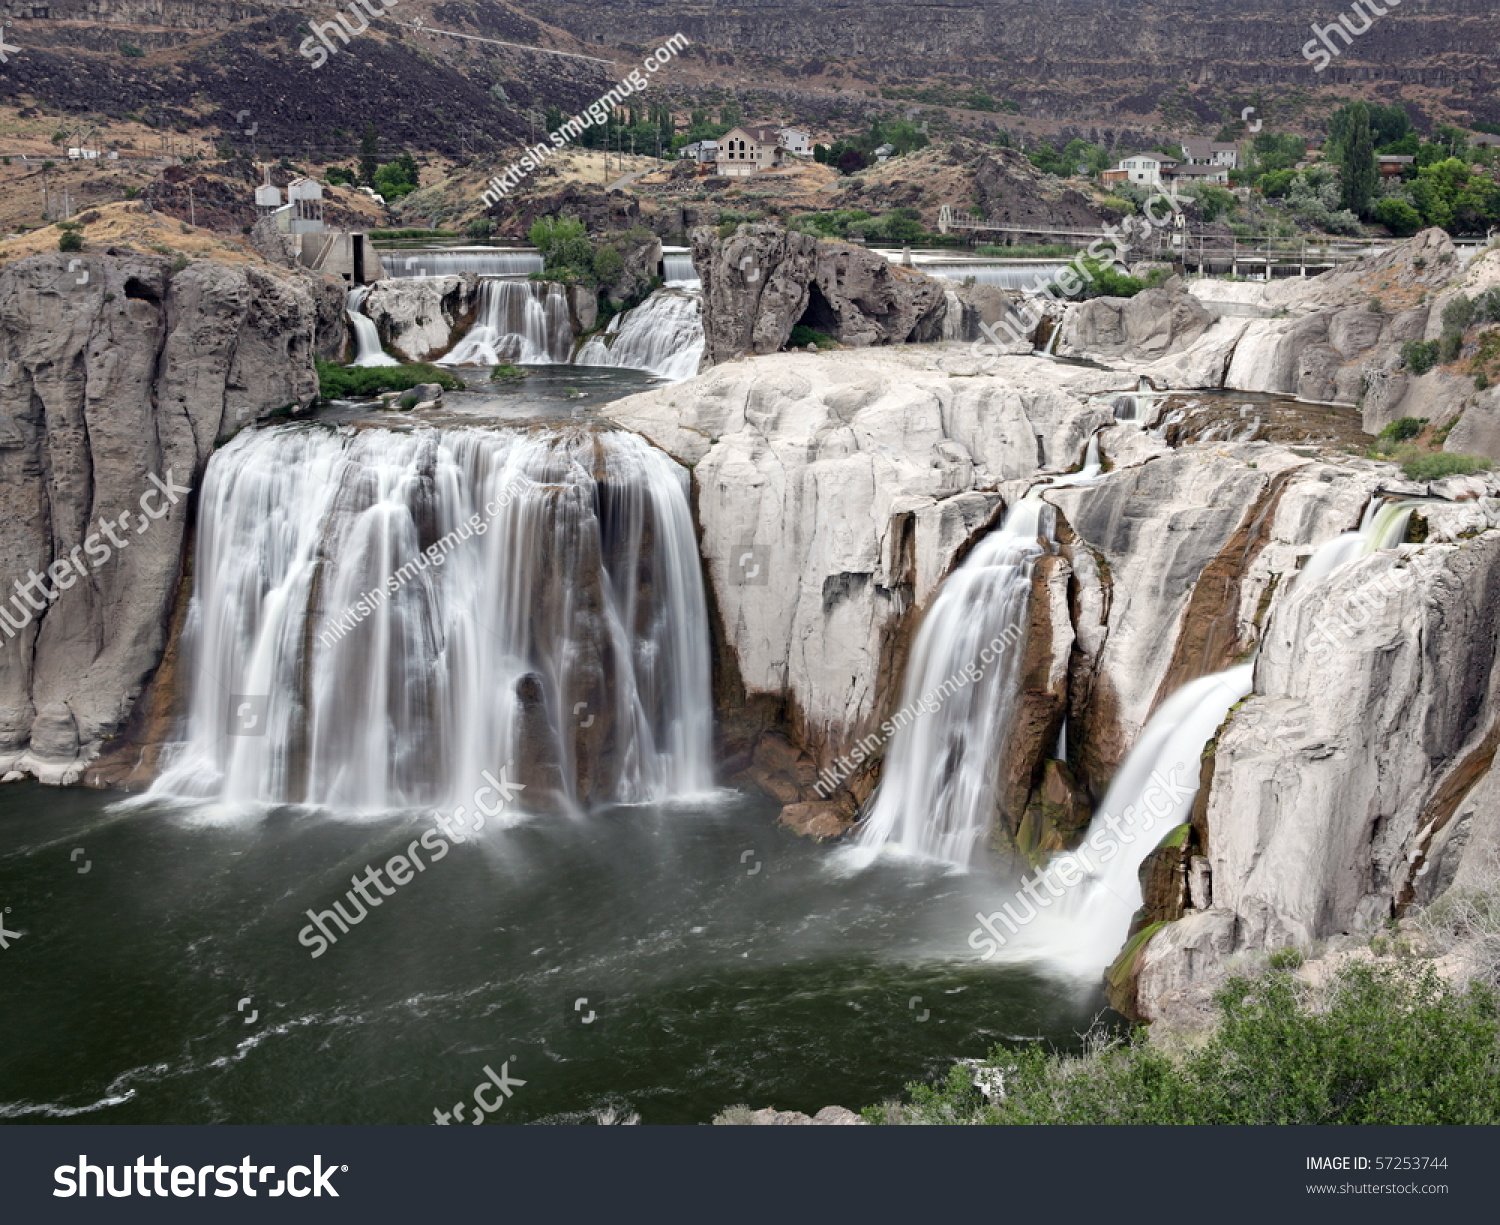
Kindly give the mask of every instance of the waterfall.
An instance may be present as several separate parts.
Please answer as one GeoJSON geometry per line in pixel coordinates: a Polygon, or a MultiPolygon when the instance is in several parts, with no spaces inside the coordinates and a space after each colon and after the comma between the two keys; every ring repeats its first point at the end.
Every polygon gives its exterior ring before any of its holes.
{"type": "Polygon", "coordinates": [[[1052,508],[1041,499],[1043,489],[1091,483],[1101,478],[1102,465],[1097,434],[1088,440],[1082,470],[1041,482],[1010,508],[1000,526],[988,534],[944,583],[920,626],[906,671],[900,710],[887,722],[895,726],[880,786],[871,800],[858,837],[862,846],[934,858],[965,868],[980,857],[999,802],[999,775],[1016,703],[1028,624],[1034,561],[1043,552],[1040,537],[1051,538],[1052,508]]]}
{"type": "Polygon", "coordinates": [[[543,259],[536,250],[512,250],[483,247],[436,250],[388,249],[381,252],[382,265],[389,277],[404,278],[470,274],[485,276],[523,277],[543,270],[543,259]]]}
{"type": "Polygon", "coordinates": [[[563,364],[569,361],[573,340],[566,290],[559,284],[547,282],[487,280],[482,285],[477,320],[463,339],[445,356],[437,360],[439,365],[563,364]]]}
{"type": "Polygon", "coordinates": [[[524,808],[554,796],[552,807],[658,800],[710,790],[712,717],[706,607],[684,469],[636,436],[622,432],[350,429],[299,426],[244,431],[214,455],[205,474],[186,647],[191,660],[185,740],[175,747],[151,795],[241,802],[302,803],[358,812],[469,802],[484,773],[508,766],[528,783],[524,808]]]}
{"type": "Polygon", "coordinates": [[[575,360],[577,365],[625,367],[644,370],[678,382],[698,373],[705,346],[701,294],[698,288],[670,287],[656,290],[644,303],[613,318],[603,336],[594,336],[582,347],[575,360]]]}
{"type": "MultiPolygon", "coordinates": [[[[1107,965],[1121,945],[1142,902],[1139,866],[1167,833],[1188,820],[1198,793],[1202,756],[1208,742],[1237,703],[1253,691],[1254,661],[1194,680],[1178,689],[1152,714],[1116,774],[1080,848],[1055,858],[1041,875],[1049,893],[1064,899],[1054,916],[1064,927],[1046,954],[1067,967],[1091,974],[1107,965]]],[[[1367,507],[1359,531],[1338,536],[1316,549],[1295,581],[1300,585],[1321,582],[1336,566],[1403,541],[1413,504],[1376,500],[1367,507]]]]}
{"type": "Polygon", "coordinates": [[[881,781],[858,837],[867,848],[890,848],[968,867],[982,851],[998,802],[1002,751],[1016,705],[1035,558],[1043,551],[1038,541],[1045,504],[1035,495],[1015,503],[1000,527],[990,532],[945,582],[922,623],[906,671],[901,708],[890,721],[896,728],[881,781]]]}
{"type": "Polygon", "coordinates": [[[353,329],[357,348],[356,356],[351,365],[361,367],[396,366],[402,363],[384,353],[375,323],[361,312],[361,307],[370,290],[370,286],[356,286],[350,290],[346,303],[346,314],[353,329]]]}
{"type": "Polygon", "coordinates": [[[695,284],[701,283],[690,252],[687,248],[663,248],[663,270],[665,282],[669,285],[690,283],[695,284]]]}

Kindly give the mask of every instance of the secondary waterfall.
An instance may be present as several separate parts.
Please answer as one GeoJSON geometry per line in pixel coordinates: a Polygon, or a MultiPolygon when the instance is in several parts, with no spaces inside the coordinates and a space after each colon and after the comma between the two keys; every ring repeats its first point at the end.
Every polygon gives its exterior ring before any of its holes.
{"type": "Polygon", "coordinates": [[[152,791],[157,796],[318,805],[354,812],[470,802],[486,770],[526,781],[522,808],[567,809],[608,802],[643,802],[706,792],[711,788],[709,651],[706,607],[684,469],[638,437],[624,432],[339,429],[297,426],[244,431],[213,457],[204,479],[187,645],[191,663],[186,735],[152,791]]]}
{"type": "Polygon", "coordinates": [[[566,292],[561,285],[549,282],[488,280],[482,284],[477,320],[463,339],[447,355],[437,360],[440,365],[553,364],[567,363],[572,350],[573,336],[566,292]]]}
{"type": "Polygon", "coordinates": [[[365,367],[400,365],[399,361],[384,352],[375,323],[361,312],[362,305],[369,292],[369,286],[356,286],[350,290],[346,303],[346,314],[353,329],[356,346],[356,356],[351,365],[365,367]]]}
{"type": "Polygon", "coordinates": [[[698,373],[705,346],[701,293],[696,287],[673,286],[657,290],[639,306],[615,316],[602,336],[591,337],[574,359],[577,365],[626,367],[645,370],[675,381],[689,378],[698,373]]]}
{"type": "Polygon", "coordinates": [[[665,248],[663,254],[663,265],[664,279],[669,285],[673,284],[700,283],[700,279],[692,260],[691,252],[685,248],[665,248]]]}
{"type": "Polygon", "coordinates": [[[543,270],[543,259],[538,251],[480,247],[476,248],[453,248],[440,250],[388,249],[380,252],[382,264],[388,276],[400,278],[471,274],[483,276],[500,276],[523,277],[543,270]]]}
{"type": "MultiPolygon", "coordinates": [[[[1062,925],[1045,953],[1063,966],[1087,973],[1104,969],[1119,951],[1142,899],[1139,877],[1140,864],[1170,830],[1188,820],[1198,793],[1202,755],[1208,742],[1237,703],[1253,691],[1254,661],[1194,680],[1178,689],[1153,713],[1115,775],[1080,847],[1055,858],[1042,873],[1049,893],[1063,899],[1054,916],[1062,925]]],[[[1374,500],[1365,511],[1360,530],[1338,536],[1316,549],[1295,581],[1301,586],[1322,581],[1336,566],[1402,542],[1414,504],[1374,500]]]]}
{"type": "Polygon", "coordinates": [[[901,709],[887,721],[895,725],[880,785],[869,803],[858,837],[862,847],[928,857],[966,868],[980,856],[998,807],[1000,771],[1017,698],[1035,559],[1043,552],[1042,538],[1052,539],[1053,509],[1040,498],[1044,489],[1099,481],[1102,465],[1097,434],[1089,438],[1081,470],[1042,481],[1009,509],[1001,525],[988,534],[944,583],[920,627],[905,674],[901,709]]]}

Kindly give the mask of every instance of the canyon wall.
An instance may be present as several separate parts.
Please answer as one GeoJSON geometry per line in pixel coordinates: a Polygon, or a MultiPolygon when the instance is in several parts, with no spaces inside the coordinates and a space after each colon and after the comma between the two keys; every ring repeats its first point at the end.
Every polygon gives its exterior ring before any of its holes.
{"type": "Polygon", "coordinates": [[[33,256],[0,268],[0,461],[5,512],[0,529],[0,573],[8,617],[23,623],[0,640],[0,772],[69,783],[126,724],[165,647],[194,510],[191,492],[213,447],[238,430],[267,416],[306,408],[317,395],[314,353],[342,345],[342,285],[255,264],[194,263],[175,271],[166,258],[121,254],[69,260],[66,255],[33,256]]]}

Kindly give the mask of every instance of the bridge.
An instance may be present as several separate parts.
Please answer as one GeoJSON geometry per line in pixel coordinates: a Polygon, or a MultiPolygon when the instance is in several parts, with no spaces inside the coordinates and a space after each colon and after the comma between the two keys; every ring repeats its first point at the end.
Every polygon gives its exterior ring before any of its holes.
{"type": "MultiPolygon", "coordinates": [[[[1182,229],[1154,229],[1149,238],[1132,245],[1132,254],[1139,259],[1171,262],[1202,274],[1220,273],[1265,278],[1275,276],[1314,275],[1351,261],[1389,249],[1398,240],[1382,239],[1342,239],[1309,237],[1242,241],[1226,235],[1196,235],[1182,229]]],[[[960,231],[997,235],[1008,243],[1040,241],[1082,249],[1103,238],[1101,230],[1056,229],[1021,226],[942,205],[937,225],[941,233],[960,231]]]]}

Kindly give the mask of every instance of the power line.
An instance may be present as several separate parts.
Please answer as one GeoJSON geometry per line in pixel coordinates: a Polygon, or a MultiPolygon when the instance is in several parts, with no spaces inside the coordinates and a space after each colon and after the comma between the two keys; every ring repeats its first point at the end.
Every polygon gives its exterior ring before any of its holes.
{"type": "Polygon", "coordinates": [[[475,36],[427,27],[419,20],[411,23],[395,23],[422,32],[443,35],[538,53],[567,57],[603,64],[612,68],[616,67],[615,61],[582,55],[475,36]]]}

